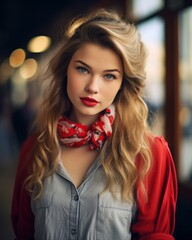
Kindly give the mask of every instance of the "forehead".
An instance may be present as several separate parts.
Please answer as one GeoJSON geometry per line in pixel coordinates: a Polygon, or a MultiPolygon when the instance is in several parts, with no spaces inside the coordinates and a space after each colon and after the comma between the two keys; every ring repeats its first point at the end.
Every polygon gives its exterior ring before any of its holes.
{"type": "Polygon", "coordinates": [[[109,48],[105,47],[92,43],[85,43],[87,44],[83,44],[73,55],[71,61],[76,61],[80,60],[84,62],[92,67],[93,65],[93,67],[97,65],[101,66],[106,69],[117,68],[122,71],[122,63],[121,59],[119,55],[109,48]]]}

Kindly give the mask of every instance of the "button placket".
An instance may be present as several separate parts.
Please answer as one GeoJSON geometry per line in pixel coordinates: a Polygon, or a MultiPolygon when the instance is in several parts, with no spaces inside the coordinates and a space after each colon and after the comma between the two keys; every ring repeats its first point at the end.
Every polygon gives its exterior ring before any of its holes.
{"type": "Polygon", "coordinates": [[[79,196],[77,194],[76,197],[75,195],[73,199],[76,201],[80,200],[79,199],[79,196]]]}
{"type": "Polygon", "coordinates": [[[71,229],[71,234],[74,235],[76,234],[76,229],[71,228],[73,229],[71,229]]]}
{"type": "Polygon", "coordinates": [[[77,190],[73,185],[71,188],[71,195],[72,199],[71,197],[70,211],[69,222],[70,220],[69,224],[70,232],[70,240],[77,240],[78,225],[79,211],[79,196],[77,190]]]}

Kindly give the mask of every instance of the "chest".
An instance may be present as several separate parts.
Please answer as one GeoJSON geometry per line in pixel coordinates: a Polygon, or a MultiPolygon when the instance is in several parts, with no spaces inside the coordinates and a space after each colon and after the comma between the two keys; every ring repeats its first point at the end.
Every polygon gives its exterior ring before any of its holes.
{"type": "Polygon", "coordinates": [[[118,191],[115,199],[109,191],[103,192],[106,185],[106,178],[101,165],[93,164],[85,179],[84,183],[77,189],[69,180],[62,167],[52,176],[48,177],[44,183],[44,190],[40,198],[31,202],[32,207],[35,218],[35,239],[56,239],[60,240],[67,239],[74,240],[94,239],[92,240],[109,239],[117,240],[122,239],[131,239],[130,229],[130,225],[132,218],[132,205],[128,203],[122,202],[118,191]]]}
{"type": "Polygon", "coordinates": [[[78,188],[80,186],[84,179],[88,171],[93,163],[97,158],[99,154],[99,152],[95,150],[96,151],[90,151],[87,146],[82,146],[84,147],[76,148],[69,148],[63,147],[61,150],[61,162],[63,166],[66,170],[75,186],[78,188]]]}

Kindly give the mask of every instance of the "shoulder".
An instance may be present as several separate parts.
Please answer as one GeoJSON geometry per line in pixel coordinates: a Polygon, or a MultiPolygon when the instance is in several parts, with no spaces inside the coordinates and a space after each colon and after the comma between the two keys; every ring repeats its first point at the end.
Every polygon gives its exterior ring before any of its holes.
{"type": "Polygon", "coordinates": [[[34,147],[37,140],[37,137],[34,135],[26,139],[26,140],[22,145],[20,152],[20,153],[16,174],[14,186],[12,199],[11,216],[12,224],[15,234],[16,238],[14,239],[32,239],[32,237],[34,233],[34,218],[33,214],[31,210],[30,201],[30,195],[28,191],[26,190],[25,185],[25,181],[30,174],[31,172],[31,166],[33,159],[33,157],[34,147]]]}
{"type": "Polygon", "coordinates": [[[37,137],[34,133],[34,135],[29,136],[24,142],[21,147],[20,153],[21,157],[22,155],[26,155],[31,152],[32,152],[32,150],[34,147],[37,141],[37,137]]]}
{"type": "Polygon", "coordinates": [[[20,151],[20,153],[17,166],[16,171],[15,185],[17,189],[21,187],[21,189],[26,178],[30,175],[32,167],[33,159],[34,147],[37,139],[38,138],[34,135],[27,138],[22,145],[20,151]]]}
{"type": "Polygon", "coordinates": [[[37,140],[37,136],[35,134],[30,136],[23,142],[23,143],[21,147],[21,152],[26,152],[32,148],[33,148],[37,140]]]}
{"type": "Polygon", "coordinates": [[[171,235],[173,234],[175,223],[175,216],[176,204],[178,192],[176,172],[174,162],[166,140],[162,137],[156,136],[152,139],[150,138],[151,151],[152,155],[151,167],[148,173],[144,178],[144,184],[147,194],[147,201],[142,191],[140,191],[140,182],[138,182],[137,187],[138,192],[137,199],[137,206],[138,208],[136,220],[132,227],[132,231],[138,234],[143,240],[143,235],[145,239],[172,239],[171,235]]]}
{"type": "Polygon", "coordinates": [[[144,183],[148,193],[149,205],[154,206],[164,195],[164,200],[170,198],[174,199],[174,203],[177,196],[177,177],[175,165],[172,155],[167,142],[164,137],[155,136],[151,141],[151,150],[152,154],[151,165],[150,169],[147,175],[145,176],[144,183]]]}
{"type": "Polygon", "coordinates": [[[167,142],[163,136],[155,136],[151,142],[152,161],[152,170],[156,165],[156,167],[160,168],[159,167],[163,168],[173,164],[173,160],[172,155],[167,142]]]}
{"type": "Polygon", "coordinates": [[[34,133],[34,135],[29,136],[24,142],[21,147],[20,152],[18,167],[20,170],[25,169],[26,169],[28,165],[29,167],[29,163],[31,163],[33,158],[32,156],[34,152],[34,148],[37,141],[37,137],[34,133]]]}
{"type": "Polygon", "coordinates": [[[168,149],[168,144],[164,137],[162,136],[155,136],[151,141],[152,150],[157,151],[167,151],[168,149]]]}
{"type": "Polygon", "coordinates": [[[148,181],[149,186],[155,185],[154,187],[158,186],[163,188],[166,186],[171,186],[172,190],[171,190],[176,196],[177,192],[177,177],[175,165],[172,155],[167,142],[164,137],[155,137],[152,142],[152,161],[151,168],[149,172],[148,181]]]}
{"type": "MultiPolygon", "coordinates": [[[[148,139],[148,142],[150,146],[151,152],[151,170],[148,172],[150,173],[155,171],[161,168],[165,168],[167,166],[165,165],[173,164],[173,159],[167,142],[163,136],[155,136],[151,137],[151,135],[148,139]]],[[[142,167],[144,163],[142,156],[140,154],[137,156],[136,163],[139,169],[142,168],[142,167]]]]}

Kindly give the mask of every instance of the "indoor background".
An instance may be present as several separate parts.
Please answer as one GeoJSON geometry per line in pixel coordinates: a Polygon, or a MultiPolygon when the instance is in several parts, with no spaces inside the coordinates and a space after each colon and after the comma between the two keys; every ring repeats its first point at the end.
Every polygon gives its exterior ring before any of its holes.
{"type": "Polygon", "coordinates": [[[191,239],[192,233],[192,0],[100,0],[96,1],[78,0],[53,1],[43,0],[26,1],[22,0],[1,0],[0,5],[0,234],[2,240],[8,240],[14,237],[10,221],[10,211],[13,186],[20,147],[29,134],[41,100],[41,90],[40,83],[47,68],[47,64],[61,43],[66,25],[70,19],[98,8],[103,7],[115,9],[121,14],[136,25],[141,34],[141,38],[148,49],[148,57],[146,69],[147,75],[145,98],[150,110],[149,119],[150,126],[156,134],[165,136],[174,159],[177,172],[179,188],[179,197],[177,207],[175,235],[176,240],[191,239]]]}

